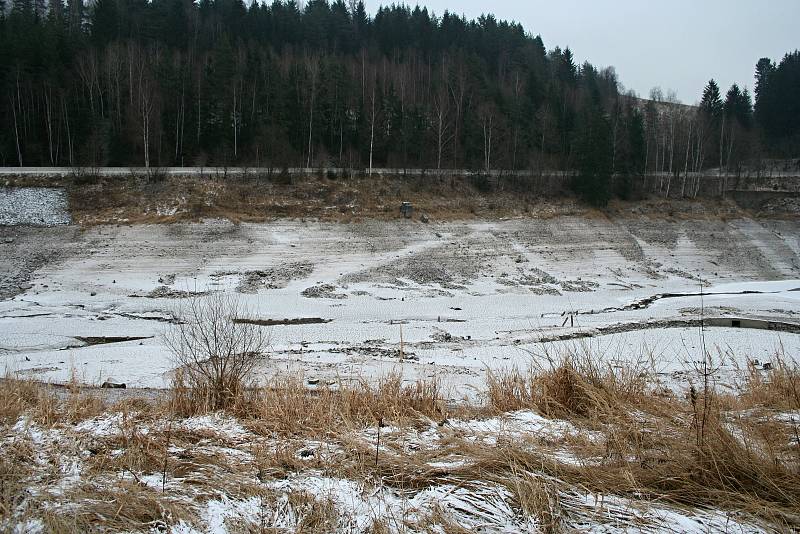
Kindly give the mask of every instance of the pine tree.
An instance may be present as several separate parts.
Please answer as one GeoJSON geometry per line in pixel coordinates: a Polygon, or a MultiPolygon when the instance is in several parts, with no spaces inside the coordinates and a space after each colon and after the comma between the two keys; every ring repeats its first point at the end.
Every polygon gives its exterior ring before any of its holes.
{"type": "Polygon", "coordinates": [[[578,141],[578,170],[579,174],[575,182],[575,190],[583,199],[595,206],[605,206],[611,197],[612,153],[611,128],[609,122],[598,105],[593,102],[586,104],[581,114],[581,121],[582,125],[580,137],[578,141]]]}
{"type": "Polygon", "coordinates": [[[68,26],[71,34],[79,34],[82,32],[84,11],[83,0],[67,0],[67,6],[68,26]]]}
{"type": "Polygon", "coordinates": [[[30,20],[34,16],[35,10],[34,4],[34,0],[13,0],[12,13],[25,20],[30,20]]]}
{"type": "Polygon", "coordinates": [[[745,91],[740,90],[739,85],[734,83],[726,94],[726,98],[723,107],[727,121],[734,121],[745,128],[749,128],[751,124],[752,108],[752,103],[749,93],[745,88],[745,91]]]}
{"type": "Polygon", "coordinates": [[[717,119],[721,116],[723,109],[723,104],[721,98],[719,87],[713,78],[707,85],[704,90],[700,106],[700,110],[709,118],[717,119]]]}
{"type": "Polygon", "coordinates": [[[768,58],[762,58],[757,62],[755,76],[756,80],[755,91],[755,98],[756,113],[758,113],[758,109],[761,101],[761,98],[765,96],[770,79],[774,73],[776,68],[774,62],[768,58]]]}
{"type": "Polygon", "coordinates": [[[85,15],[82,0],[1,0],[10,10],[0,28],[0,64],[11,67],[0,70],[0,123],[19,126],[0,130],[0,160],[19,164],[88,163],[105,160],[121,165],[141,164],[143,144],[150,147],[153,165],[185,160],[185,164],[271,163],[296,165],[329,161],[363,168],[371,158],[374,165],[578,171],[602,192],[610,172],[633,175],[645,169],[704,168],[723,159],[734,160],[754,122],[764,134],[768,151],[791,153],[800,120],[795,113],[797,55],[788,55],[778,66],[766,58],[758,63],[755,122],[749,92],[739,86],[722,99],[716,82],[708,83],[697,120],[676,119],[659,104],[648,104],[636,112],[633,97],[619,94],[620,83],[613,69],[599,70],[587,62],[577,67],[570,48],[547,51],[540,37],[528,35],[521,26],[489,15],[473,20],[447,12],[437,19],[426,8],[389,5],[370,18],[362,0],[275,0],[271,3],[234,0],[94,0],[85,15]],[[307,69],[308,57],[318,57],[319,71],[307,69]],[[47,19],[37,18],[44,1],[49,5],[47,19]],[[595,154],[592,144],[606,147],[595,154]]]}

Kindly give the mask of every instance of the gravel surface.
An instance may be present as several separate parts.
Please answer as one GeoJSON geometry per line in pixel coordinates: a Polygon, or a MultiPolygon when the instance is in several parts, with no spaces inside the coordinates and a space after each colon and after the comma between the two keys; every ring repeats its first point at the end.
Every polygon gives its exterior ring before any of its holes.
{"type": "Polygon", "coordinates": [[[42,226],[46,227],[69,224],[71,220],[67,208],[67,196],[65,190],[58,188],[0,188],[0,226],[42,226]]]}

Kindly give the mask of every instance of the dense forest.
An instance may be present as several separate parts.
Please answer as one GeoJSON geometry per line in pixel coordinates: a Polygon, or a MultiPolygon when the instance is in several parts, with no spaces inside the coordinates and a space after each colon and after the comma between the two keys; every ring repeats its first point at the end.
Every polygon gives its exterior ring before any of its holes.
{"type": "Polygon", "coordinates": [[[646,171],[681,172],[711,167],[731,168],[756,157],[797,155],[800,119],[800,54],[788,54],[777,66],[770,58],[759,61],[755,99],[735,84],[724,96],[715,82],[709,83],[699,108],[683,106],[656,90],[644,101],[624,92],[613,68],[598,69],[587,63],[576,65],[570,49],[546,49],[540,37],[530,35],[520,25],[485,16],[473,21],[446,12],[438,18],[423,8],[383,7],[370,17],[361,1],[310,0],[302,6],[293,0],[246,5],[240,0],[99,0],[87,7],[79,0],[10,0],[0,0],[0,120],[0,165],[39,166],[135,165],[148,167],[206,165],[289,166],[578,170],[591,186],[613,174],[637,176],[646,171]]]}

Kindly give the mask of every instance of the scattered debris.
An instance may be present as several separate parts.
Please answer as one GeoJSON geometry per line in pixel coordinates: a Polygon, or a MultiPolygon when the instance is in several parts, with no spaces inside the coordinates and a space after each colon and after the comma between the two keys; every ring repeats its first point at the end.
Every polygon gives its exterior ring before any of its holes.
{"type": "Polygon", "coordinates": [[[226,276],[232,274],[240,274],[240,280],[236,290],[241,293],[255,293],[262,289],[277,289],[285,287],[289,282],[307,278],[313,272],[314,266],[312,263],[305,261],[300,262],[293,262],[284,264],[263,270],[255,270],[242,273],[230,273],[224,272],[216,273],[211,277],[217,277],[226,276]]]}
{"type": "Polygon", "coordinates": [[[400,208],[400,212],[404,218],[409,219],[413,216],[414,209],[412,204],[409,202],[403,202],[400,208]]]}
{"type": "Polygon", "coordinates": [[[168,299],[182,299],[203,296],[207,295],[209,293],[204,291],[199,292],[195,292],[179,290],[174,289],[167,286],[159,286],[148,293],[144,295],[134,294],[129,295],[129,297],[134,298],[168,299]]]}
{"type": "Polygon", "coordinates": [[[301,296],[308,298],[335,299],[339,300],[348,298],[346,294],[336,292],[336,287],[330,284],[319,284],[308,288],[301,292],[301,296]]]}
{"type": "Polygon", "coordinates": [[[152,336],[143,336],[138,337],[128,336],[99,336],[89,337],[77,336],[74,338],[88,346],[121,343],[139,341],[145,340],[154,338],[152,336]]]}
{"type": "Polygon", "coordinates": [[[332,322],[332,319],[312,318],[277,319],[262,319],[240,318],[236,318],[233,323],[240,324],[249,324],[259,326],[290,326],[316,324],[326,324],[332,322]]]}

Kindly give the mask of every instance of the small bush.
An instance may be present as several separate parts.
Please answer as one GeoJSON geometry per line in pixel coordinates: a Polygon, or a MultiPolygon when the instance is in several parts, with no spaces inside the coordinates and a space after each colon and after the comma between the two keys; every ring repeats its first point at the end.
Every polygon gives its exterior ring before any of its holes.
{"type": "Polygon", "coordinates": [[[470,177],[470,184],[478,191],[482,193],[490,193],[493,189],[489,176],[485,174],[476,174],[471,176],[470,177]]]}
{"type": "Polygon", "coordinates": [[[173,381],[173,397],[176,411],[189,414],[229,408],[242,401],[245,391],[252,386],[252,372],[264,356],[268,340],[262,328],[251,323],[238,321],[248,315],[235,296],[217,293],[210,296],[190,298],[184,309],[176,311],[175,316],[180,320],[165,336],[166,345],[172,353],[177,368],[173,381]]]}
{"type": "Polygon", "coordinates": [[[97,168],[76,168],[71,172],[72,184],[75,186],[81,186],[96,185],[102,182],[103,180],[97,168]]]}

